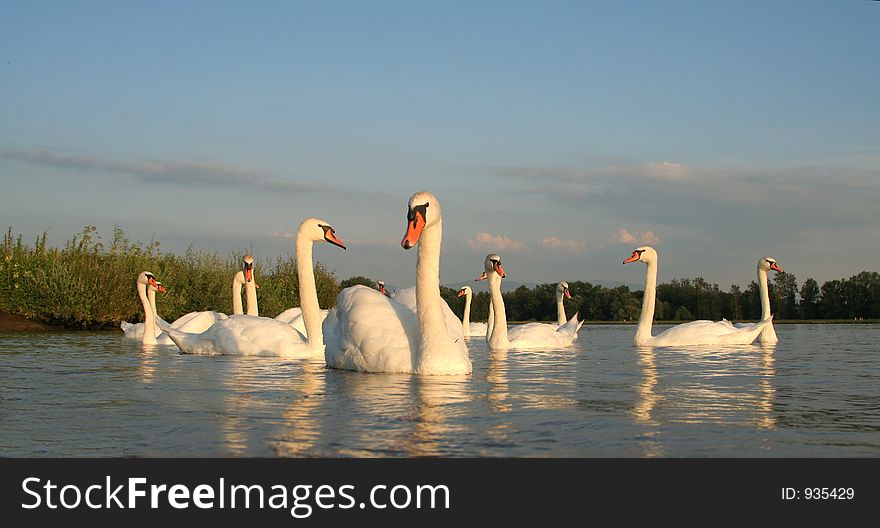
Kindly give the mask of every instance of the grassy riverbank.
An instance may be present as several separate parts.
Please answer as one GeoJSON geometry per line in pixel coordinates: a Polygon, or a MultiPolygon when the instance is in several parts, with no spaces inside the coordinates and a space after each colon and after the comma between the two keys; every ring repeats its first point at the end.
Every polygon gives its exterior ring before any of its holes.
{"type": "MultiPolygon", "coordinates": [[[[158,243],[143,244],[129,241],[121,229],[115,229],[111,242],[104,244],[93,226],[87,226],[61,248],[47,247],[45,232],[31,246],[8,230],[0,247],[0,309],[33,320],[70,329],[99,329],[115,327],[121,321],[143,321],[143,313],[134,282],[141,271],[150,270],[168,289],[168,293],[157,296],[158,313],[169,321],[191,311],[212,310],[232,313],[231,283],[234,273],[239,269],[244,250],[226,256],[190,248],[184,255],[162,252],[158,243]]],[[[271,259],[257,258],[256,276],[259,286],[260,313],[271,317],[290,307],[299,305],[295,260],[288,256],[277,256],[271,259]]],[[[320,263],[315,266],[319,302],[322,307],[334,305],[338,289],[337,278],[320,263]]]]}

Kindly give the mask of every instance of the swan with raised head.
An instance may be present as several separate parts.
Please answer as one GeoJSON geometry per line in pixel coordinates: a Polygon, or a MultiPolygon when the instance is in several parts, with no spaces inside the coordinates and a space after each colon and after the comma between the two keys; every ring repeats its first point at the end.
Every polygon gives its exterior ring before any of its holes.
{"type": "Polygon", "coordinates": [[[216,324],[203,333],[185,333],[162,327],[183,353],[200,354],[210,354],[284,356],[321,352],[323,348],[320,313],[315,282],[312,255],[313,242],[328,242],[345,250],[344,244],[335,236],[335,231],[328,222],[310,217],[302,222],[296,235],[296,262],[305,333],[301,333],[292,326],[278,320],[264,317],[244,315],[231,317],[216,324]]]}
{"type": "Polygon", "coordinates": [[[165,292],[164,286],[156,280],[154,275],[148,271],[143,271],[139,275],[136,281],[136,290],[141,301],[144,314],[144,323],[138,323],[134,324],[123,321],[120,325],[124,333],[124,338],[140,340],[144,344],[152,345],[159,344],[157,337],[163,334],[156,326],[155,303],[155,295],[156,291],[165,292]]]}
{"type": "Polygon", "coordinates": [[[567,323],[564,305],[564,299],[571,299],[568,282],[562,281],[557,284],[556,292],[555,292],[557,308],[557,325],[561,326],[567,323]]]}
{"type": "Polygon", "coordinates": [[[249,254],[244,256],[242,262],[246,296],[247,308],[247,315],[258,316],[259,314],[256,290],[258,287],[255,280],[255,274],[254,257],[249,254]]]}
{"type": "Polygon", "coordinates": [[[577,332],[583,323],[577,320],[577,314],[564,324],[560,326],[541,323],[529,323],[508,328],[504,303],[501,291],[501,283],[506,274],[501,264],[501,258],[496,254],[490,254],[485,259],[484,266],[488,281],[492,307],[494,314],[494,320],[488,342],[490,348],[547,349],[568,348],[577,336],[577,332]]]}
{"type": "Polygon", "coordinates": [[[478,322],[472,323],[470,321],[470,310],[472,298],[472,290],[470,286],[463,286],[457,293],[457,298],[465,297],[465,302],[462,320],[462,329],[464,337],[469,337],[473,335],[486,335],[487,329],[487,324],[478,322]]]}
{"type": "MultiPolygon", "coordinates": [[[[757,273],[762,311],[761,317],[761,321],[771,319],[771,314],[768,285],[767,271],[773,270],[779,273],[784,273],[784,271],[773,257],[761,257],[757,263],[757,273]]],[[[774,327],[772,321],[764,327],[757,339],[758,343],[770,344],[779,342],[774,327]]],[[[756,325],[762,323],[738,323],[734,326],[738,328],[752,328],[756,325]]]]}
{"type": "Polygon", "coordinates": [[[432,193],[418,192],[409,199],[407,214],[407,229],[401,244],[407,250],[418,244],[416,287],[414,291],[401,290],[393,297],[388,297],[374,289],[359,285],[342,290],[337,297],[337,305],[324,322],[326,343],[325,357],[327,365],[332,368],[366,372],[408,373],[432,375],[446,375],[469,374],[472,369],[460,322],[440,295],[439,271],[442,234],[442,214],[439,202],[432,193]],[[410,306],[412,299],[416,306],[410,306]]]}
{"type": "Polygon", "coordinates": [[[752,343],[758,335],[771,322],[769,318],[758,323],[752,328],[739,329],[724,321],[697,320],[675,326],[662,332],[656,336],[651,335],[656,298],[658,258],[656,250],[649,246],[643,246],[636,249],[623,263],[642,262],[646,264],[646,282],[640,317],[634,340],[634,346],[654,346],[658,347],[686,345],[709,345],[716,344],[731,345],[752,343]]]}

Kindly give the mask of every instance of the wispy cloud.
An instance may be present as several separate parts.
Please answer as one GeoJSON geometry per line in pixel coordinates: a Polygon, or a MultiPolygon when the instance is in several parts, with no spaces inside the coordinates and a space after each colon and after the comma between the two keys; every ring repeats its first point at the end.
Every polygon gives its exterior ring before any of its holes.
{"type": "Polygon", "coordinates": [[[574,253],[583,253],[587,248],[586,243],[572,239],[555,237],[556,236],[548,236],[540,241],[541,245],[547,248],[560,251],[564,251],[574,253]]]}
{"type": "Polygon", "coordinates": [[[504,236],[491,234],[486,232],[481,232],[474,235],[467,237],[466,241],[469,247],[474,250],[502,251],[515,252],[526,249],[526,245],[520,241],[504,236]]]}
{"type": "Polygon", "coordinates": [[[651,230],[644,232],[637,232],[634,234],[628,230],[623,228],[611,235],[611,241],[618,244],[643,244],[652,245],[660,242],[660,238],[651,230]]]}
{"type": "Polygon", "coordinates": [[[161,160],[137,161],[126,161],[102,159],[97,157],[65,154],[46,147],[30,149],[6,147],[0,150],[0,158],[36,165],[61,169],[85,171],[96,171],[119,174],[126,174],[147,183],[256,189],[264,191],[287,193],[300,193],[332,190],[326,186],[317,183],[280,178],[264,171],[201,163],[161,160]]]}
{"type": "Polygon", "coordinates": [[[585,184],[598,183],[611,178],[624,178],[679,182],[687,180],[694,176],[694,171],[685,165],[676,162],[666,161],[644,163],[618,164],[589,169],[558,168],[548,167],[491,167],[490,171],[501,177],[506,177],[537,181],[544,183],[551,182],[585,184]]]}
{"type": "Polygon", "coordinates": [[[293,239],[295,235],[289,231],[281,230],[272,233],[272,237],[274,238],[289,239],[287,240],[293,239]]]}

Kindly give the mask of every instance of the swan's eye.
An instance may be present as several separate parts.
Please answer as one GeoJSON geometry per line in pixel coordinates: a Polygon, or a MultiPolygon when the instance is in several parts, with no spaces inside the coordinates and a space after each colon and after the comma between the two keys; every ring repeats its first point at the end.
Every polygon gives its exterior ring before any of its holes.
{"type": "Polygon", "coordinates": [[[407,217],[408,221],[412,223],[414,228],[417,227],[417,213],[421,213],[422,218],[426,220],[426,210],[430,203],[426,203],[408,209],[407,217]]]}

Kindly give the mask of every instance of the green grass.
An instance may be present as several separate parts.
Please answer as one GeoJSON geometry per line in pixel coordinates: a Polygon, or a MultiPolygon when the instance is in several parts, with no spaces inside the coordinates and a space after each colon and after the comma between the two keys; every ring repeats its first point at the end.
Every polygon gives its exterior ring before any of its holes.
{"type": "MultiPolygon", "coordinates": [[[[117,326],[120,321],[143,321],[143,313],[134,285],[140,271],[151,271],[168,289],[167,294],[157,294],[158,314],[171,321],[190,311],[211,310],[232,313],[231,284],[234,273],[239,270],[243,251],[224,256],[190,247],[183,255],[162,252],[158,243],[131,243],[120,228],[116,228],[110,245],[103,244],[94,226],[87,226],[67,242],[63,248],[47,247],[45,232],[30,246],[9,229],[0,248],[0,309],[32,319],[71,329],[103,329],[117,326]]],[[[255,256],[260,314],[273,317],[285,309],[299,305],[295,260],[289,256],[276,256],[270,259],[255,256]]],[[[327,308],[334,305],[339,288],[337,278],[319,262],[314,266],[320,306],[327,308]]]]}

